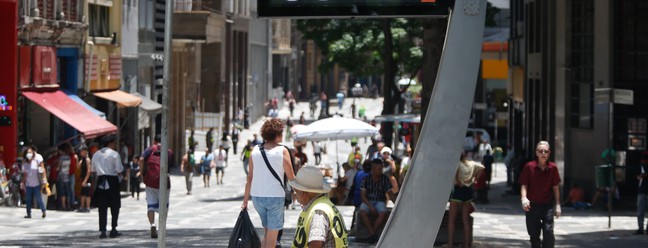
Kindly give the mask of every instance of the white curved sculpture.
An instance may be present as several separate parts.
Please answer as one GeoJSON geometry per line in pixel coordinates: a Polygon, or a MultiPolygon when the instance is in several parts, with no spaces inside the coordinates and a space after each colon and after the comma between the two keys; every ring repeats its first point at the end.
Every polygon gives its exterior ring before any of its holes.
{"type": "Polygon", "coordinates": [[[431,247],[435,241],[442,220],[456,170],[473,101],[473,96],[465,92],[474,92],[477,80],[485,20],[486,0],[456,0],[449,21],[445,43],[438,74],[427,113],[408,174],[377,247],[391,248],[396,247],[431,247]]]}

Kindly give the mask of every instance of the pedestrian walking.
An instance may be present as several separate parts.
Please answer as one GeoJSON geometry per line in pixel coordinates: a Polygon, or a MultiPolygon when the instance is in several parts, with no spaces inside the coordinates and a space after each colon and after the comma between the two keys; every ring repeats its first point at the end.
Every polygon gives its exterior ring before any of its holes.
{"type": "Polygon", "coordinates": [[[254,133],[253,136],[252,143],[251,143],[253,147],[257,146],[262,143],[262,141],[258,139],[258,134],[254,133]]]}
{"type": "Polygon", "coordinates": [[[80,208],[76,211],[86,213],[90,212],[91,195],[90,194],[92,184],[90,183],[94,181],[94,178],[92,177],[91,168],[91,161],[88,154],[88,147],[83,144],[80,148],[78,165],[80,165],[80,172],[81,186],[81,193],[80,208]]]}
{"type": "Polygon", "coordinates": [[[212,153],[210,148],[207,148],[204,155],[201,157],[200,164],[201,173],[203,177],[204,188],[205,187],[210,187],[211,168],[215,167],[214,166],[213,161],[214,157],[212,153]]]}
{"type": "Polygon", "coordinates": [[[263,125],[261,129],[261,135],[266,142],[259,146],[253,148],[249,165],[249,173],[246,184],[244,197],[241,209],[248,209],[248,202],[251,196],[265,231],[261,247],[266,248],[274,248],[277,244],[277,236],[279,231],[283,229],[284,219],[284,204],[286,201],[286,193],[284,186],[286,182],[282,180],[284,173],[288,180],[294,180],[295,176],[292,167],[290,154],[288,149],[278,144],[283,140],[282,133],[284,128],[282,122],[277,119],[268,119],[263,125]]]}
{"type": "Polygon", "coordinates": [[[225,161],[228,161],[228,158],[229,150],[232,146],[232,140],[230,136],[227,132],[224,132],[222,137],[220,141],[220,145],[225,152],[225,161]]]}
{"type": "Polygon", "coordinates": [[[131,197],[134,198],[137,196],[137,200],[141,199],[140,198],[140,184],[142,179],[141,174],[141,168],[139,162],[140,155],[134,155],[131,160],[127,165],[128,171],[127,175],[129,176],[129,181],[131,193],[131,197]]]}
{"type": "Polygon", "coordinates": [[[540,141],[537,145],[535,150],[537,159],[529,162],[525,165],[520,176],[521,192],[521,201],[524,212],[525,210],[527,231],[530,237],[531,246],[534,248],[538,247],[547,248],[554,247],[555,240],[554,233],[554,215],[557,219],[561,215],[559,183],[561,182],[557,167],[554,163],[549,161],[550,151],[550,147],[548,141],[540,141]],[[543,236],[542,241],[540,238],[541,231],[543,236]]]}
{"type": "Polygon", "coordinates": [[[28,148],[23,154],[22,171],[23,174],[21,184],[21,189],[24,189],[26,193],[26,216],[23,218],[31,218],[32,200],[35,198],[38,205],[42,212],[42,218],[46,218],[46,209],[41,196],[41,188],[48,187],[48,185],[44,166],[36,158],[36,152],[32,148],[28,148]]]}
{"type": "Polygon", "coordinates": [[[208,149],[213,149],[214,140],[213,133],[214,127],[210,128],[206,134],[206,144],[208,149]]]}
{"type": "Polygon", "coordinates": [[[241,159],[243,162],[243,167],[246,174],[247,176],[249,173],[249,169],[248,171],[249,163],[249,159],[251,154],[252,148],[252,140],[248,140],[246,145],[244,147],[241,155],[241,159]]]}
{"type": "Polygon", "coordinates": [[[319,165],[321,161],[322,158],[321,157],[322,150],[321,143],[318,141],[314,141],[312,142],[313,148],[313,152],[315,160],[315,165],[319,165]]]}
{"type": "Polygon", "coordinates": [[[344,101],[345,96],[343,92],[338,92],[336,95],[336,97],[338,101],[338,109],[342,109],[344,101]]]}
{"type": "Polygon", "coordinates": [[[239,130],[235,125],[232,129],[231,140],[232,142],[233,154],[237,154],[237,149],[239,138],[240,132],[239,130]]]}
{"type": "Polygon", "coordinates": [[[194,150],[198,143],[195,139],[194,136],[194,130],[191,130],[190,132],[190,136],[188,138],[188,143],[189,149],[194,150]]]}
{"type": "MultiPolygon", "coordinates": [[[[640,161],[640,174],[636,177],[639,183],[637,199],[637,219],[638,229],[634,234],[642,234],[646,231],[648,231],[648,223],[645,230],[643,226],[645,218],[645,213],[648,207],[648,151],[644,151],[642,154],[642,157],[640,161]]],[[[648,232],[645,233],[648,234],[648,232]]]]}
{"type": "Polygon", "coordinates": [[[296,179],[289,183],[295,191],[299,202],[304,206],[297,221],[296,235],[293,241],[293,246],[298,247],[348,247],[347,230],[342,215],[326,194],[331,190],[329,186],[323,183],[323,176],[319,169],[311,166],[305,166],[298,171],[296,179]]]}
{"type": "MultiPolygon", "coordinates": [[[[146,186],[145,190],[146,194],[147,208],[148,209],[147,214],[150,226],[150,238],[158,238],[155,220],[155,213],[159,212],[160,198],[160,194],[159,190],[160,186],[160,177],[165,176],[167,177],[167,185],[166,198],[169,199],[170,188],[171,184],[169,176],[169,171],[161,171],[160,165],[161,159],[161,137],[157,134],[154,139],[155,143],[150,147],[146,149],[140,158],[140,165],[142,169],[143,181],[146,186]]],[[[173,152],[169,147],[168,152],[168,168],[172,168],[173,152]]],[[[167,201],[167,208],[169,203],[167,201]]]]}
{"type": "Polygon", "coordinates": [[[302,111],[300,115],[298,123],[304,125],[306,124],[305,116],[305,112],[302,111]]]}
{"type": "Polygon", "coordinates": [[[181,173],[183,173],[185,178],[186,189],[187,191],[186,195],[191,195],[192,189],[193,169],[195,165],[195,159],[193,150],[188,150],[186,154],[184,155],[182,159],[182,163],[180,167],[181,173]]]}
{"type": "Polygon", "coordinates": [[[469,221],[471,210],[474,210],[472,203],[473,197],[473,191],[471,187],[475,181],[475,178],[484,170],[484,166],[478,163],[466,159],[466,154],[462,151],[460,158],[454,181],[454,186],[450,198],[450,202],[448,226],[448,247],[453,247],[454,243],[455,220],[459,211],[461,211],[464,235],[464,242],[463,247],[470,247],[470,241],[472,238],[472,230],[469,221]]]}
{"type": "Polygon", "coordinates": [[[72,198],[71,196],[74,194],[72,185],[74,185],[76,169],[76,163],[78,159],[72,150],[70,143],[64,143],[58,146],[58,151],[59,155],[57,165],[58,176],[57,179],[57,193],[60,206],[62,211],[67,211],[71,210],[72,198]]]}
{"type": "Polygon", "coordinates": [[[110,237],[113,238],[122,235],[117,230],[121,201],[119,186],[124,168],[119,153],[115,151],[116,145],[115,143],[116,137],[114,133],[101,137],[102,149],[93,154],[91,171],[96,174],[96,188],[93,196],[93,200],[98,208],[99,216],[99,224],[100,238],[106,238],[107,213],[107,209],[111,208],[111,215],[112,219],[111,224],[112,228],[110,232],[110,237]]]}
{"type": "Polygon", "coordinates": [[[215,171],[216,181],[217,185],[219,184],[223,184],[224,170],[227,165],[227,150],[224,149],[223,145],[219,145],[219,146],[218,150],[214,151],[214,155],[213,156],[214,158],[213,162],[215,165],[216,170],[215,171]]]}

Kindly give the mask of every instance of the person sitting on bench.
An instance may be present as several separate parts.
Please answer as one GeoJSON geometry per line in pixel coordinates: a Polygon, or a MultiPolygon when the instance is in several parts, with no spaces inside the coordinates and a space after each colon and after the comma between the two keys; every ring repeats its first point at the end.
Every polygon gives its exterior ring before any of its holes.
{"type": "Polygon", "coordinates": [[[396,199],[394,194],[398,192],[397,185],[394,189],[387,175],[383,175],[383,162],[379,159],[374,159],[372,162],[371,173],[364,180],[361,185],[361,196],[362,202],[359,213],[363,223],[368,231],[369,235],[369,243],[376,243],[379,237],[377,233],[387,219],[386,194],[390,194],[390,199],[396,199]],[[378,217],[372,226],[369,216],[371,215],[377,215],[378,217]]]}

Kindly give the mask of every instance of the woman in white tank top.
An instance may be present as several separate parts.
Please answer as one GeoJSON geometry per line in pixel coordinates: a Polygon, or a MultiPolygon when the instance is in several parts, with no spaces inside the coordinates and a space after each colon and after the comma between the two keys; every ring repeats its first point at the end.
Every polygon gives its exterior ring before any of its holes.
{"type": "Polygon", "coordinates": [[[285,192],[281,185],[287,185],[287,182],[283,182],[285,174],[289,180],[294,180],[295,176],[290,159],[289,151],[284,147],[278,144],[284,139],[282,134],[284,127],[281,121],[273,118],[266,121],[261,128],[261,135],[265,142],[261,144],[266,155],[270,165],[281,181],[277,180],[270,171],[263,158],[261,149],[257,146],[254,147],[251,154],[249,164],[249,173],[247,179],[242,209],[247,209],[249,200],[251,195],[256,210],[261,218],[265,233],[263,238],[261,247],[266,248],[275,248],[278,232],[283,229],[284,209],[285,192]]]}

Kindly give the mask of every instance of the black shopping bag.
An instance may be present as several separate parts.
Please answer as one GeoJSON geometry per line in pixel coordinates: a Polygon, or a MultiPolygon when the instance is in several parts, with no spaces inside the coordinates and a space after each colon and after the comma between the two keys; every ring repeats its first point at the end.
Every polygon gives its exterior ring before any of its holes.
{"type": "Polygon", "coordinates": [[[239,215],[235,226],[230,236],[228,248],[257,248],[261,247],[260,239],[249,217],[247,210],[242,210],[239,215]]]}

